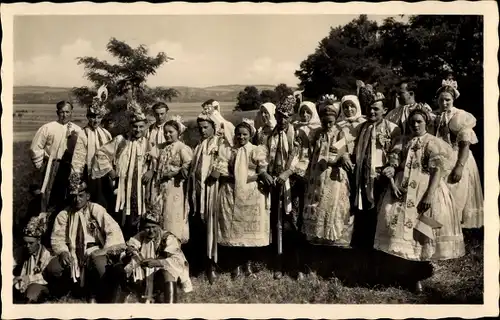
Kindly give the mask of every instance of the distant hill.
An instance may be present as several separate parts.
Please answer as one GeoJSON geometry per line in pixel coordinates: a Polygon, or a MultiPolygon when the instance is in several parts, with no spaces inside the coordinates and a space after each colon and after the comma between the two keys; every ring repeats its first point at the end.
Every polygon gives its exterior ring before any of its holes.
{"type": "MultiPolygon", "coordinates": [[[[244,89],[247,85],[221,85],[203,88],[189,87],[183,86],[171,87],[179,91],[180,96],[172,100],[175,102],[201,102],[212,98],[222,102],[231,102],[236,100],[238,93],[244,89]]],[[[70,97],[70,92],[71,88],[39,86],[14,86],[14,103],[19,104],[47,104],[56,103],[62,100],[68,100],[70,97]]],[[[272,90],[276,86],[270,85],[255,85],[260,91],[263,90],[268,89],[272,90]]]]}

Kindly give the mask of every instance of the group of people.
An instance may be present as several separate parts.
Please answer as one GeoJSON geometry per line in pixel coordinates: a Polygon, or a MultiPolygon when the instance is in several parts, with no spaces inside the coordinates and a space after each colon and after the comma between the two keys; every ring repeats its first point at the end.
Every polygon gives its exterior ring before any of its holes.
{"type": "Polygon", "coordinates": [[[73,107],[69,102],[57,103],[58,120],[45,125],[38,130],[31,146],[31,157],[42,185],[31,189],[39,198],[39,214],[32,216],[24,229],[24,246],[15,266],[14,291],[23,300],[34,304],[49,295],[64,295],[77,286],[85,296],[100,302],[121,302],[125,290],[141,291],[146,302],[175,303],[179,284],[185,292],[192,292],[189,265],[183,250],[187,245],[202,262],[209,282],[216,282],[220,247],[226,248],[220,258],[235,262],[231,277],[257,277],[251,264],[260,258],[260,249],[271,246],[275,254],[274,277],[279,280],[285,272],[299,280],[314,271],[307,267],[311,259],[309,245],[326,246],[382,252],[410,263],[401,272],[410,289],[422,291],[420,270],[431,261],[459,258],[465,254],[462,228],[480,228],[483,223],[483,195],[477,166],[469,146],[478,142],[474,129],[477,120],[469,113],[453,106],[460,94],[455,82],[444,80],[436,95],[440,110],[434,111],[426,104],[416,102],[413,88],[407,82],[399,86],[399,106],[388,112],[383,93],[375,92],[364,107],[356,95],[346,95],[339,100],[328,94],[316,102],[303,101],[300,93],[275,104],[269,102],[262,105],[255,120],[245,119],[235,125],[222,117],[220,103],[207,100],[196,120],[201,138],[194,150],[182,141],[185,126],[179,116],[169,117],[167,104],[159,102],[151,106],[157,120],[150,125],[140,105],[133,99],[129,99],[130,129],[129,134],[112,137],[100,124],[107,111],[104,86],[87,109],[88,125],[82,129],[70,121],[73,107]]]}

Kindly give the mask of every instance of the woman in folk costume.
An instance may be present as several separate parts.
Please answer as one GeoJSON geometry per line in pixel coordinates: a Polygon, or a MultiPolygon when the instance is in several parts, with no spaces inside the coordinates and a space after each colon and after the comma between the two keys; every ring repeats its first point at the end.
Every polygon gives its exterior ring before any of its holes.
{"type": "MultiPolygon", "coordinates": [[[[283,274],[283,254],[287,255],[287,260],[291,260],[289,265],[294,269],[300,263],[297,248],[302,242],[302,236],[299,230],[301,223],[300,210],[293,210],[292,185],[291,180],[303,178],[308,167],[308,154],[307,139],[296,139],[297,135],[291,122],[295,100],[294,96],[289,96],[277,106],[276,118],[277,124],[268,139],[266,146],[268,153],[268,173],[265,177],[266,183],[271,186],[271,224],[273,229],[272,233],[273,237],[272,242],[277,252],[274,278],[281,278],[283,274]]],[[[302,271],[295,274],[299,279],[303,277],[302,271]]]]}
{"type": "Polygon", "coordinates": [[[384,189],[385,189],[387,182],[381,174],[382,170],[387,163],[392,140],[400,135],[400,130],[398,126],[383,118],[388,109],[384,105],[384,95],[378,92],[373,99],[367,117],[367,121],[363,123],[359,126],[359,133],[355,145],[353,154],[343,153],[342,160],[344,168],[348,173],[353,173],[355,182],[351,189],[354,198],[355,222],[353,234],[352,245],[358,247],[371,250],[373,247],[373,240],[377,218],[377,204],[384,189]]]}
{"type": "Polygon", "coordinates": [[[307,101],[303,101],[298,110],[299,117],[299,121],[294,125],[296,132],[301,131],[308,138],[309,142],[313,141],[317,131],[321,128],[321,122],[316,106],[313,102],[307,101]]]}
{"type": "Polygon", "coordinates": [[[100,147],[112,140],[111,134],[101,126],[101,121],[108,111],[105,105],[108,96],[108,92],[106,86],[101,86],[93,100],[92,105],[88,106],[87,113],[88,124],[78,135],[72,161],[72,172],[81,175],[82,179],[87,182],[90,192],[92,201],[101,205],[111,212],[113,208],[113,188],[112,183],[108,178],[96,179],[91,179],[91,174],[92,162],[96,152],[100,147]]]}
{"type": "Polygon", "coordinates": [[[151,203],[159,202],[163,217],[162,229],[175,235],[182,243],[186,243],[189,238],[189,226],[188,222],[189,206],[187,192],[187,181],[193,154],[191,148],[183,143],[179,139],[186,127],[182,123],[180,117],[173,117],[173,119],[166,122],[163,129],[165,140],[165,146],[161,149],[153,147],[150,152],[152,168],[154,172],[153,179],[153,189],[151,203]]]}
{"type": "MultiPolygon", "coordinates": [[[[155,300],[161,303],[176,303],[178,299],[177,294],[177,280],[180,279],[181,285],[184,292],[191,292],[193,289],[189,274],[189,265],[181,249],[181,244],[178,238],[173,234],[162,229],[163,223],[163,217],[162,208],[155,205],[142,217],[141,224],[141,231],[128,240],[126,252],[122,253],[120,262],[113,267],[115,275],[121,275],[117,288],[127,286],[123,280],[128,279],[132,281],[132,289],[140,294],[146,303],[153,303],[155,300]],[[154,295],[155,291],[163,292],[163,300],[155,299],[154,295]]],[[[115,296],[119,296],[118,292],[115,296]]]]}
{"type": "Polygon", "coordinates": [[[22,301],[30,304],[35,303],[40,303],[48,296],[49,292],[43,273],[52,258],[51,254],[41,242],[41,238],[47,230],[47,226],[48,220],[47,213],[42,213],[37,216],[32,217],[24,229],[24,234],[23,238],[24,246],[14,252],[14,263],[13,267],[14,271],[14,299],[22,301]]]}
{"type": "MultiPolygon", "coordinates": [[[[433,121],[426,111],[416,109],[409,114],[407,132],[410,134],[399,137],[394,144],[389,154],[389,163],[382,173],[393,181],[391,188],[387,188],[380,203],[377,228],[375,236],[374,248],[394,256],[410,261],[419,262],[454,259],[465,255],[465,249],[459,215],[454,204],[453,197],[446,183],[446,177],[453,166],[452,149],[442,140],[426,132],[426,125],[433,121]]],[[[419,281],[423,278],[422,271],[432,268],[429,263],[413,263],[407,265],[411,269],[397,268],[401,275],[414,290],[421,291],[421,285],[419,281]]]]}
{"type": "Polygon", "coordinates": [[[221,107],[219,102],[212,99],[210,99],[205,102],[202,105],[203,112],[208,114],[212,114],[212,117],[217,120],[219,124],[219,128],[217,134],[225,137],[229,137],[228,142],[233,146],[234,136],[234,132],[235,126],[229,121],[224,118],[221,113],[221,107]]]}
{"type": "Polygon", "coordinates": [[[245,119],[235,128],[235,146],[220,148],[216,165],[210,177],[211,180],[218,179],[220,186],[218,206],[219,210],[218,225],[219,229],[218,242],[222,246],[235,248],[234,255],[230,258],[236,260],[237,266],[232,273],[233,278],[239,277],[241,273],[241,265],[245,266],[245,272],[246,276],[252,276],[251,260],[254,256],[255,248],[268,246],[270,242],[269,207],[266,195],[262,191],[258,181],[266,175],[267,161],[265,147],[252,145],[251,140],[256,131],[251,120],[245,119]]]}
{"type": "Polygon", "coordinates": [[[338,155],[336,144],[340,135],[340,128],[335,124],[340,109],[332,106],[326,106],[322,111],[322,128],[316,135],[312,150],[307,174],[308,178],[305,199],[303,232],[310,243],[314,244],[346,247],[350,245],[353,225],[353,218],[350,213],[349,190],[349,180],[346,172],[341,166],[338,155]]]}
{"type": "Polygon", "coordinates": [[[38,187],[42,195],[42,202],[41,211],[46,213],[49,209],[57,212],[65,207],[66,194],[68,183],[68,178],[71,172],[71,162],[77,135],[82,130],[79,126],[71,122],[73,110],[73,105],[67,101],[61,101],[56,104],[58,120],[50,122],[42,126],[36,133],[30,148],[31,160],[36,169],[38,174],[42,175],[42,185],[38,187]]]}
{"type": "Polygon", "coordinates": [[[119,135],[103,146],[96,152],[94,161],[92,167],[92,179],[96,179],[101,178],[107,175],[117,184],[117,189],[115,189],[116,198],[115,209],[115,218],[124,232],[126,239],[138,232],[140,218],[145,212],[145,185],[149,183],[152,177],[152,172],[147,172],[148,166],[147,156],[150,150],[150,146],[145,135],[147,128],[147,120],[139,105],[134,104],[132,110],[132,115],[130,119],[130,130],[128,135],[119,135]]]}
{"type": "Polygon", "coordinates": [[[101,280],[105,273],[108,263],[107,254],[109,250],[124,249],[125,243],[122,232],[119,226],[103,207],[98,204],[89,201],[90,197],[86,183],[81,181],[79,175],[73,174],[70,180],[70,193],[72,197],[72,204],[67,209],[60,212],[56,217],[51,237],[52,250],[56,256],[48,265],[46,277],[52,291],[56,289],[62,294],[71,289],[72,283],[79,283],[87,294],[95,294],[99,301],[105,297],[107,287],[102,285],[101,280]]]}
{"type": "Polygon", "coordinates": [[[217,242],[218,234],[218,215],[217,204],[219,184],[216,181],[208,183],[207,179],[211,174],[217,161],[220,148],[232,145],[234,138],[234,133],[230,135],[221,135],[216,133],[221,132],[221,123],[219,117],[215,114],[213,109],[207,109],[200,114],[197,118],[197,123],[200,135],[202,139],[194,150],[189,176],[187,196],[188,194],[192,218],[190,220],[190,246],[192,249],[193,258],[189,261],[204,259],[204,262],[193,265],[204,265],[208,280],[213,283],[216,277],[214,268],[218,258],[217,242]]]}
{"type": "Polygon", "coordinates": [[[452,82],[448,82],[444,80],[443,85],[437,92],[439,107],[440,105],[441,113],[436,120],[436,136],[442,139],[453,147],[454,166],[448,178],[449,186],[454,196],[455,202],[464,228],[479,228],[483,226],[483,195],[478,168],[474,157],[472,153],[469,149],[469,145],[478,143],[477,137],[473,130],[476,125],[476,120],[474,116],[463,110],[454,107],[454,101],[460,96],[456,86],[456,81],[452,82]]]}
{"type": "Polygon", "coordinates": [[[361,110],[361,106],[358,97],[354,95],[347,95],[341,98],[340,114],[337,123],[342,132],[342,137],[345,138],[347,150],[345,150],[351,154],[354,152],[355,141],[358,135],[359,128],[362,123],[366,122],[366,118],[362,115],[361,110]]]}
{"type": "MultiPolygon", "coordinates": [[[[424,110],[434,119],[435,117],[430,106],[425,103],[417,103],[415,99],[415,87],[405,82],[401,82],[399,90],[399,106],[392,110],[388,112],[384,118],[399,126],[402,134],[407,134],[406,131],[407,126],[406,123],[410,112],[416,109],[424,110]]],[[[433,130],[433,124],[429,124],[429,129],[431,133],[433,130]]]]}
{"type": "MultiPolygon", "coordinates": [[[[355,95],[347,95],[342,97],[340,107],[340,114],[337,120],[337,125],[341,131],[339,137],[339,145],[340,149],[337,151],[340,157],[344,153],[351,155],[354,153],[355,144],[362,123],[366,122],[366,118],[361,114],[361,105],[357,96],[355,95]]],[[[352,188],[355,184],[355,178],[352,172],[348,172],[349,182],[349,186],[352,188]]],[[[350,191],[349,195],[352,203],[354,203],[356,193],[350,191]]]]}
{"type": "Polygon", "coordinates": [[[261,105],[258,113],[255,120],[255,123],[261,123],[262,125],[258,127],[258,129],[253,142],[256,145],[265,145],[269,136],[270,136],[276,125],[276,120],[275,115],[276,111],[276,107],[272,102],[268,102],[261,105]]]}

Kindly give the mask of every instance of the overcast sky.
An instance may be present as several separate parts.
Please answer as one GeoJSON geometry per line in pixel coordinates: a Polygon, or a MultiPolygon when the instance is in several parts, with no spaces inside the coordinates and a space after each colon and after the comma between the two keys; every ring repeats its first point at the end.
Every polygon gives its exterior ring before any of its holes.
{"type": "MultiPolygon", "coordinates": [[[[358,16],[354,15],[273,15],[137,16],[17,16],[14,21],[14,85],[77,86],[88,84],[83,77],[83,68],[77,65],[75,59],[80,56],[90,56],[111,60],[104,48],[112,36],[134,46],[145,44],[153,55],[162,51],[176,59],[159,68],[157,75],[149,78],[148,84],[154,86],[189,86],[200,87],[229,84],[275,84],[283,82],[289,85],[297,85],[294,72],[308,55],[313,52],[320,40],[328,34],[330,28],[345,24],[358,16]]],[[[388,16],[368,16],[380,23],[388,16]]]]}

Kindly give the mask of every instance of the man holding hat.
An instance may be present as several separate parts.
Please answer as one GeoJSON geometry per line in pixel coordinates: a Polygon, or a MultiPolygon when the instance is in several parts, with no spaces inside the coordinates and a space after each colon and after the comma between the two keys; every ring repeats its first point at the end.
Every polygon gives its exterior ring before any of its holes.
{"type": "Polygon", "coordinates": [[[125,248],[125,244],[122,233],[117,223],[106,211],[103,207],[98,204],[89,201],[90,197],[86,183],[81,181],[78,175],[74,174],[70,177],[70,193],[72,202],[71,206],[59,213],[55,220],[51,238],[52,249],[56,256],[48,265],[45,276],[53,293],[52,288],[57,289],[59,294],[65,294],[76,282],[90,294],[95,293],[104,294],[106,288],[100,285],[100,280],[104,275],[108,262],[106,254],[109,250],[125,248]]]}
{"type": "Polygon", "coordinates": [[[145,187],[151,180],[153,172],[148,172],[148,153],[151,147],[146,137],[147,123],[147,119],[139,105],[133,103],[131,109],[130,126],[128,135],[118,135],[102,147],[96,152],[92,167],[91,175],[93,179],[103,178],[107,175],[112,179],[117,187],[115,191],[116,199],[114,211],[115,217],[123,231],[126,239],[136,234],[139,228],[139,219],[145,212],[145,187]]]}
{"type": "Polygon", "coordinates": [[[48,296],[49,291],[45,280],[43,276],[43,272],[52,258],[50,252],[45,248],[41,242],[41,238],[47,230],[47,213],[42,213],[31,218],[23,231],[23,240],[24,246],[15,251],[14,256],[14,299],[23,301],[29,304],[38,303],[48,296]]]}
{"type": "Polygon", "coordinates": [[[107,99],[108,93],[105,86],[101,86],[96,97],[94,97],[92,104],[88,106],[87,113],[88,124],[78,135],[72,160],[72,172],[80,175],[83,180],[87,182],[91,196],[91,201],[98,203],[109,210],[111,206],[109,202],[113,197],[113,191],[111,181],[99,179],[91,179],[90,172],[95,154],[100,147],[109,142],[112,138],[111,134],[101,126],[101,121],[108,111],[104,104],[107,99]]]}

